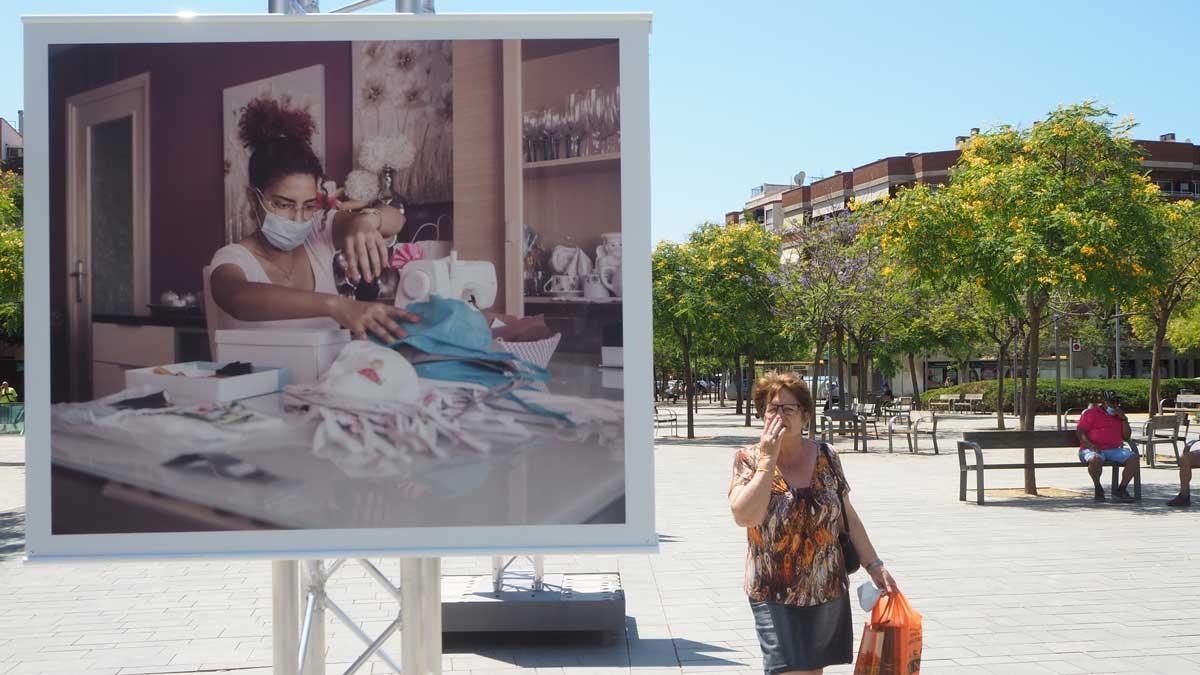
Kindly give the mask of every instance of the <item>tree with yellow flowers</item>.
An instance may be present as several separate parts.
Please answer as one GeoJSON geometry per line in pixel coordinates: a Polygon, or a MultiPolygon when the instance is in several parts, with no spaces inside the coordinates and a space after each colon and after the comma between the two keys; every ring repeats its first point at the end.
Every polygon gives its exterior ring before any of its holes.
{"type": "MultiPolygon", "coordinates": [[[[1152,344],[1151,364],[1158,364],[1171,321],[1177,310],[1185,308],[1200,299],[1200,207],[1190,200],[1173,202],[1164,202],[1158,212],[1159,223],[1156,230],[1164,240],[1165,253],[1161,273],[1147,289],[1144,295],[1128,305],[1131,310],[1141,312],[1142,316],[1135,318],[1132,323],[1136,335],[1152,344]]],[[[1160,393],[1161,372],[1157,366],[1152,369],[1149,399],[1152,415],[1157,409],[1160,393]]]]}
{"type": "Polygon", "coordinates": [[[663,241],[656,246],[652,255],[652,263],[654,326],[655,344],[661,348],[673,341],[678,347],[683,366],[683,380],[687,399],[687,438],[694,438],[694,375],[692,367],[697,335],[702,327],[704,301],[698,280],[698,260],[691,244],[663,241]]]}
{"type": "Polygon", "coordinates": [[[0,340],[12,343],[23,342],[23,287],[24,283],[23,212],[23,176],[13,172],[0,171],[0,340]]]}
{"type": "MultiPolygon", "coordinates": [[[[1033,374],[1023,385],[1020,429],[1034,429],[1036,381],[1040,329],[1053,297],[1084,297],[1108,302],[1142,297],[1153,280],[1163,275],[1164,244],[1156,229],[1161,197],[1141,166],[1141,154],[1130,138],[1133,120],[1116,120],[1107,108],[1086,102],[1059,108],[1029,129],[1004,125],[965,141],[959,162],[951,170],[948,184],[936,190],[920,184],[895,197],[881,245],[895,251],[932,283],[947,286],[970,280],[1014,316],[1023,316],[1031,326],[1022,349],[1026,372],[1033,374]]],[[[1025,492],[1036,494],[1032,449],[1026,451],[1025,492]]]]}
{"type": "MultiPolygon", "coordinates": [[[[752,221],[744,223],[726,224],[705,223],[692,233],[688,244],[696,260],[696,297],[700,300],[704,325],[700,335],[705,353],[739,361],[744,357],[752,370],[755,357],[767,356],[778,341],[782,330],[777,319],[776,286],[772,279],[779,272],[780,241],[778,236],[752,221]]],[[[751,424],[750,405],[745,408],[745,427],[751,424]]]]}

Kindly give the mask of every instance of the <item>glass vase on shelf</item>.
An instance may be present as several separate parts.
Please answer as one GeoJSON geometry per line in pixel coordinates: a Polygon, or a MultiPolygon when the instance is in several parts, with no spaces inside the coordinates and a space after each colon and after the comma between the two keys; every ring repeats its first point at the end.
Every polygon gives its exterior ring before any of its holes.
{"type": "Polygon", "coordinates": [[[567,98],[564,117],[565,156],[569,158],[581,157],[581,141],[586,132],[585,119],[584,95],[580,92],[571,92],[567,98]]]}
{"type": "Polygon", "coordinates": [[[525,161],[530,163],[544,160],[542,149],[542,132],[538,112],[527,111],[523,115],[523,140],[525,151],[525,161]]]}

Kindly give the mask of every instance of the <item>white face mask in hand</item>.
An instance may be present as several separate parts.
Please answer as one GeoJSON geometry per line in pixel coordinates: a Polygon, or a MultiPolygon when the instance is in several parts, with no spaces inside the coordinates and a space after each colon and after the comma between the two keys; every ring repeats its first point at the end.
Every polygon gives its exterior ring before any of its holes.
{"type": "Polygon", "coordinates": [[[319,212],[315,214],[307,221],[294,221],[274,213],[267,208],[260,192],[259,194],[260,204],[263,208],[264,216],[261,226],[263,234],[272,246],[283,251],[291,251],[303,244],[315,227],[316,220],[322,216],[319,212]]]}

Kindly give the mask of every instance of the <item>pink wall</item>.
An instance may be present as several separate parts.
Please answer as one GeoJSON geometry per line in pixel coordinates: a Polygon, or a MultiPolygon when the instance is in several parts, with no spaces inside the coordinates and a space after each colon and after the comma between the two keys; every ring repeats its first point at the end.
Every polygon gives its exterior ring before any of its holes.
{"type": "MultiPolygon", "coordinates": [[[[52,325],[54,364],[67,364],[66,313],[65,209],[66,187],[65,101],[69,96],[142,73],[151,73],[151,297],[156,297],[165,289],[201,290],[201,272],[215,250],[224,244],[224,207],[222,102],[223,88],[322,63],[326,72],[326,173],[343,178],[351,168],[352,147],[350,42],[259,44],[225,43],[170,45],[92,45],[51,48],[49,76],[50,142],[52,325]]],[[[66,382],[60,371],[54,375],[54,400],[61,400],[66,382]]]]}
{"type": "Polygon", "coordinates": [[[342,177],[350,170],[351,146],[350,43],[218,44],[83,46],[63,52],[50,60],[51,136],[52,176],[52,227],[58,252],[65,247],[63,205],[65,197],[65,97],[144,72],[151,73],[151,286],[154,297],[165,289],[200,290],[200,271],[223,241],[224,223],[222,96],[223,88],[322,63],[326,70],[326,173],[342,177]]]}

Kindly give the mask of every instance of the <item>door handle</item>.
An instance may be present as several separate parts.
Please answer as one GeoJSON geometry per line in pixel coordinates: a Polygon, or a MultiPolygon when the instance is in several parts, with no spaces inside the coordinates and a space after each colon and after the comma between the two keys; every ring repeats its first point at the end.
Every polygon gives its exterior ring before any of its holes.
{"type": "Polygon", "coordinates": [[[75,271],[68,275],[75,279],[76,297],[76,301],[80,303],[84,302],[83,289],[83,281],[86,274],[84,271],[84,261],[80,259],[75,261],[75,271]]]}

